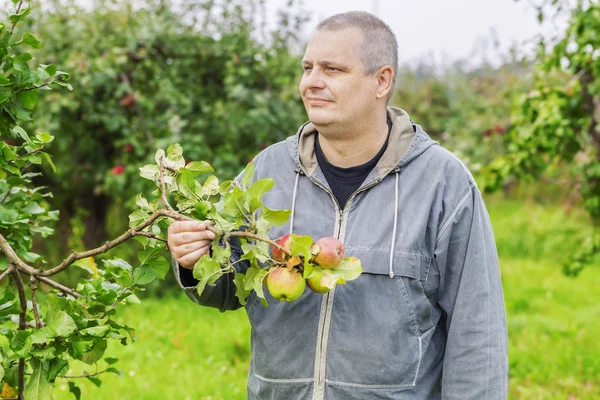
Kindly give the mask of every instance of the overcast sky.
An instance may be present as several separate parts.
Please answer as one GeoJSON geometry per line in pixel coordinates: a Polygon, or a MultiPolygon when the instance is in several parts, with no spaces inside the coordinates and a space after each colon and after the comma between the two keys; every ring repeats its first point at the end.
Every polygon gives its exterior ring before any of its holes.
{"type": "MultiPolygon", "coordinates": [[[[496,64],[500,53],[506,54],[509,48],[514,45],[524,48],[524,42],[540,33],[548,36],[565,27],[565,18],[558,19],[553,23],[547,23],[542,26],[537,22],[536,12],[530,3],[541,1],[523,0],[516,2],[512,0],[303,0],[305,10],[312,14],[312,18],[306,29],[307,37],[318,21],[336,13],[353,10],[369,11],[375,13],[389,25],[398,37],[400,62],[404,64],[415,58],[434,57],[437,63],[460,59],[476,57],[480,61],[483,55],[496,64]],[[495,49],[494,40],[500,46],[495,49]]],[[[286,0],[267,0],[269,12],[274,18],[276,9],[285,6],[286,0]]]]}

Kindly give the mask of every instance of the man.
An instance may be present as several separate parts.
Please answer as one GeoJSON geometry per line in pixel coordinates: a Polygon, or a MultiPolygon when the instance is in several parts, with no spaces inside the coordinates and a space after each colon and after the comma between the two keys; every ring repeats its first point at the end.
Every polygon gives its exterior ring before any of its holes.
{"type": "MultiPolygon", "coordinates": [[[[293,136],[266,149],[255,158],[255,180],[271,176],[277,185],[263,198],[266,207],[293,210],[288,224],[272,229],[272,238],[291,232],[314,237],[334,236],[343,240],[347,256],[358,256],[365,272],[358,278],[322,296],[308,290],[292,304],[269,299],[269,307],[263,307],[255,295],[250,295],[246,308],[251,324],[252,359],[248,379],[248,399],[505,399],[507,395],[507,333],[498,259],[489,218],[480,193],[469,171],[459,160],[436,143],[400,109],[387,106],[397,74],[397,42],[389,27],[377,18],[365,12],[350,12],[330,17],[319,25],[305,52],[300,92],[310,120],[293,136]]],[[[174,260],[174,273],[192,301],[224,310],[240,308],[231,276],[197,295],[191,271],[196,261],[207,253],[214,235],[200,222],[176,222],[169,228],[169,244],[174,260]]]]}

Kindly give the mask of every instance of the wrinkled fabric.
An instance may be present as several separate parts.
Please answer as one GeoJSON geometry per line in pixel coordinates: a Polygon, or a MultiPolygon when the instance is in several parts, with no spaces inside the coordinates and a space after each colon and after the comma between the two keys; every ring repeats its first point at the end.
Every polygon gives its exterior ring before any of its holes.
{"type": "MultiPolygon", "coordinates": [[[[245,307],[252,327],[251,336],[252,357],[247,386],[248,399],[327,399],[428,399],[495,400],[506,399],[508,387],[507,328],[498,260],[491,223],[480,192],[470,172],[457,158],[434,141],[417,125],[414,133],[409,116],[403,110],[390,107],[387,114],[393,124],[389,145],[376,167],[341,211],[314,157],[314,126],[305,123],[296,135],[266,149],[255,158],[255,180],[268,177],[275,179],[275,186],[264,198],[265,206],[274,209],[294,209],[293,233],[317,237],[338,236],[345,246],[345,256],[357,256],[365,272],[358,278],[322,296],[307,289],[295,303],[281,303],[266,294],[270,306],[264,307],[252,292],[245,307]]],[[[191,301],[225,311],[239,308],[231,275],[208,287],[200,297],[193,287],[185,287],[179,279],[179,266],[173,263],[174,273],[191,301]]],[[[289,222],[270,231],[271,239],[290,232],[289,222]]]]}

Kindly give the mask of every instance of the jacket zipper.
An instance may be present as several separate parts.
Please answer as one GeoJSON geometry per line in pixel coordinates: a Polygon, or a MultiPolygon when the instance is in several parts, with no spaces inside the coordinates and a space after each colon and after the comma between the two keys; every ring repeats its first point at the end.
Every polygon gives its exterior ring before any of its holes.
{"type": "MultiPolygon", "coordinates": [[[[339,239],[342,232],[342,228],[345,214],[356,195],[378,184],[382,179],[378,178],[371,183],[355,191],[348,199],[343,209],[341,207],[334,194],[322,184],[308,176],[302,168],[301,172],[313,183],[328,193],[334,202],[336,209],[336,225],[337,233],[335,236],[339,239]]],[[[323,320],[323,324],[320,328],[321,341],[318,345],[317,349],[316,360],[319,367],[317,371],[317,385],[322,386],[324,378],[324,373],[321,373],[320,365],[324,350],[323,348],[325,341],[326,331],[325,333],[326,320],[329,315],[326,314],[323,320]]],[[[335,291],[335,290],[325,293],[325,304],[328,304],[335,291]]],[[[328,313],[326,308],[324,313],[328,313]]]]}

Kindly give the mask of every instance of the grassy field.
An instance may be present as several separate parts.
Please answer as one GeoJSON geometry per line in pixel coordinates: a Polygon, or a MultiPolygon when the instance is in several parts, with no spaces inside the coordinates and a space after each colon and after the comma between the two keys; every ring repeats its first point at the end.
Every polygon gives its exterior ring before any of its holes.
{"type": "MultiPolygon", "coordinates": [[[[597,339],[600,334],[600,269],[597,265],[587,268],[576,278],[565,277],[561,271],[561,260],[586,232],[585,216],[577,211],[567,216],[559,208],[492,199],[487,200],[494,227],[500,256],[509,328],[510,399],[546,399],[589,400],[600,398],[600,346],[597,339]]],[[[200,307],[189,301],[183,293],[158,299],[147,299],[122,311],[119,319],[136,328],[138,340],[131,346],[112,344],[106,354],[120,359],[118,366],[123,375],[105,374],[100,389],[85,379],[81,379],[82,398],[98,400],[127,399],[229,400],[244,399],[246,374],[249,363],[249,324],[244,311],[221,314],[217,311],[200,307]]],[[[65,381],[57,381],[55,399],[74,399],[65,381]]],[[[94,372],[89,366],[72,365],[72,373],[94,372]]]]}

